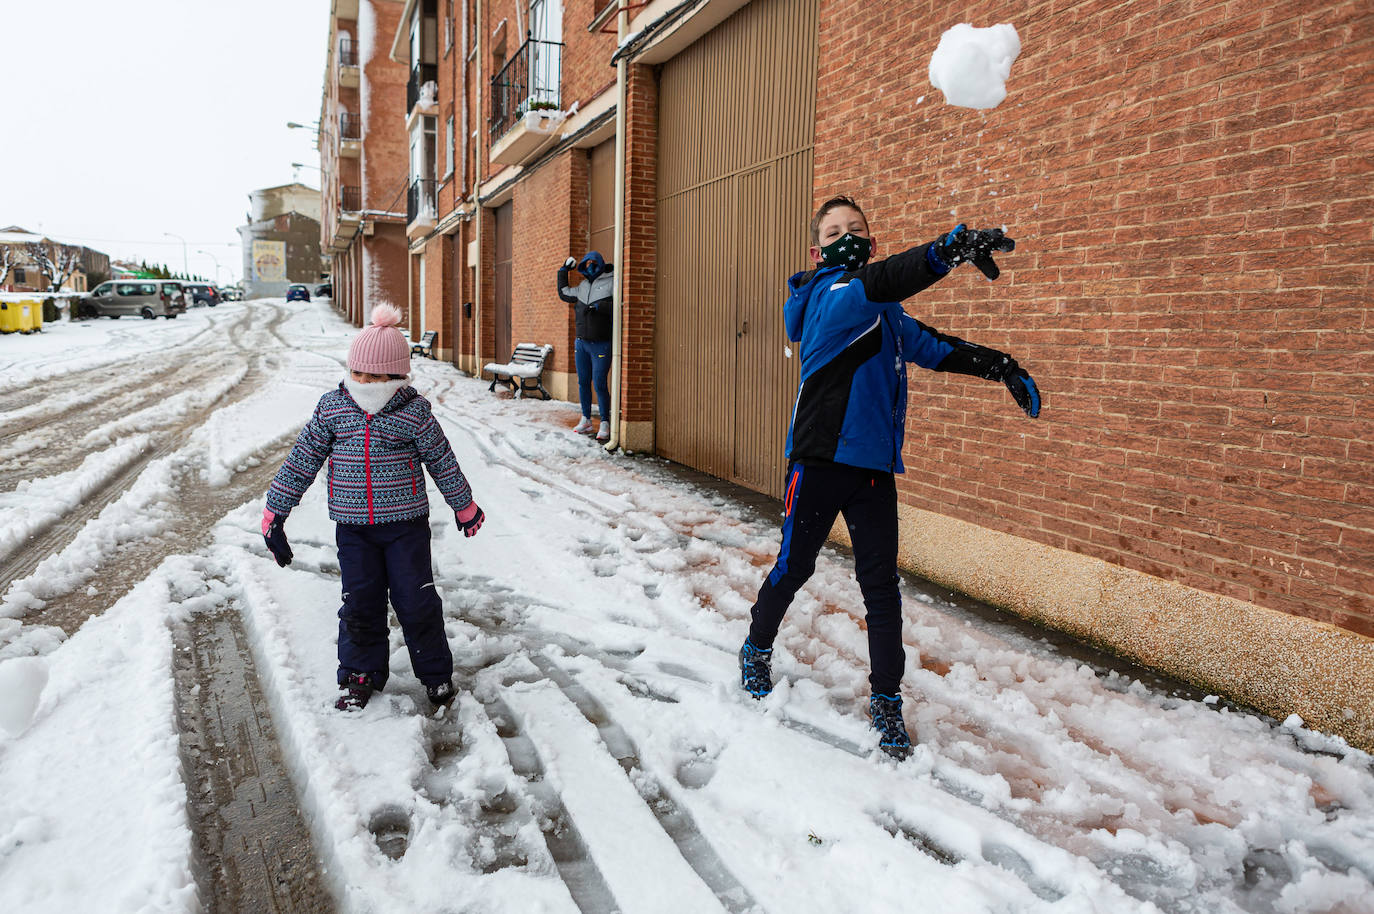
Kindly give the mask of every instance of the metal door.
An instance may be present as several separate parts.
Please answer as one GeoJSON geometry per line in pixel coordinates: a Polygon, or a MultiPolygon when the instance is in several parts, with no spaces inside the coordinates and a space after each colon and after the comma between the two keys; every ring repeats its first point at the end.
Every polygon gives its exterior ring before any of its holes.
{"type": "Polygon", "coordinates": [[[663,66],[659,87],[658,258],[656,325],[656,450],[664,456],[760,491],[782,495],[785,437],[799,372],[796,352],[790,357],[782,319],[787,276],[806,267],[807,227],[811,209],[818,0],[755,0],[663,66]]]}

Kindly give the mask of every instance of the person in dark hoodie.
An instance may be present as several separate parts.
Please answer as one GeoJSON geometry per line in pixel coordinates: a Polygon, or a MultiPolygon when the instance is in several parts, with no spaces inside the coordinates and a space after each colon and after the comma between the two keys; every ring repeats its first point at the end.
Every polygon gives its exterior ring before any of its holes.
{"type": "Polygon", "coordinates": [[[1040,395],[1032,378],[1010,355],[939,332],[906,314],[899,303],[934,284],[961,263],[972,262],[991,280],[999,275],[992,253],[1013,250],[1015,243],[1000,230],[970,230],[962,225],[938,239],[875,262],[869,260],[875,245],[864,214],[853,198],[837,197],[824,202],[811,221],[810,257],[817,267],[792,276],[784,316],[788,339],[800,343],[800,382],[786,445],[787,467],[781,549],[752,606],[750,631],[739,653],[742,687],[759,700],[772,691],[771,651],[780,624],[797,591],[813,574],[816,558],[838,514],[843,514],[852,540],[856,575],[864,598],[871,669],[870,711],[882,751],[901,760],[911,753],[911,742],[901,714],[900,680],[905,666],[897,569],[898,520],[895,475],[904,471],[901,457],[908,392],[906,363],[932,370],[965,374],[1005,384],[1018,406],[1033,418],[1040,412],[1040,395]]]}
{"type": "Polygon", "coordinates": [[[609,440],[610,395],[607,381],[611,361],[612,307],[614,287],[613,264],[607,264],[598,251],[590,251],[579,262],[570,257],[558,271],[557,283],[560,298],[574,307],[576,329],[575,360],[577,371],[582,419],[574,429],[576,433],[591,434],[595,428],[597,441],[609,440]],[[595,387],[600,422],[599,427],[593,424],[591,417],[591,389],[595,387]],[[569,286],[569,271],[575,266],[586,280],[576,286],[569,286]]]}

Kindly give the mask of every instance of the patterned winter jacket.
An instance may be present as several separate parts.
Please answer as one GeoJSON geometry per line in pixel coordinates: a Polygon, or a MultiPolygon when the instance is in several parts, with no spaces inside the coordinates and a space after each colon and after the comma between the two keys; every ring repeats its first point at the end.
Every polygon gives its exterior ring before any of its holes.
{"type": "Polygon", "coordinates": [[[457,512],[471,503],[473,494],[444,433],[432,415],[430,403],[411,387],[401,388],[378,414],[368,416],[341,385],[322,396],[314,412],[270,486],[266,504],[273,513],[285,516],[298,504],[320,470],[328,461],[329,513],[332,520],[346,524],[381,524],[425,516],[430,512],[421,463],[425,464],[448,505],[457,512]]]}

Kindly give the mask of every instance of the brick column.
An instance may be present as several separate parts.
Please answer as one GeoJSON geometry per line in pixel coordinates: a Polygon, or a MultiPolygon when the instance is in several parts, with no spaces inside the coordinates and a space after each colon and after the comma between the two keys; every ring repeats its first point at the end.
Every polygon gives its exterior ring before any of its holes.
{"type": "Polygon", "coordinates": [[[653,450],[655,405],[654,344],[656,290],[657,81],[651,67],[633,64],[627,68],[624,246],[617,263],[622,285],[620,392],[621,444],[630,450],[653,450]]]}

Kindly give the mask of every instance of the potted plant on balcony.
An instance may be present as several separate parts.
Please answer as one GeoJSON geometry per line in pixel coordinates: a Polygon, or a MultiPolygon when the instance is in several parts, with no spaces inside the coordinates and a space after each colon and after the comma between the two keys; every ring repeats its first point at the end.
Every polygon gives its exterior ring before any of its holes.
{"type": "Polygon", "coordinates": [[[526,129],[536,133],[551,133],[557,130],[567,115],[559,109],[556,103],[543,100],[530,100],[524,108],[521,115],[526,129]]]}

